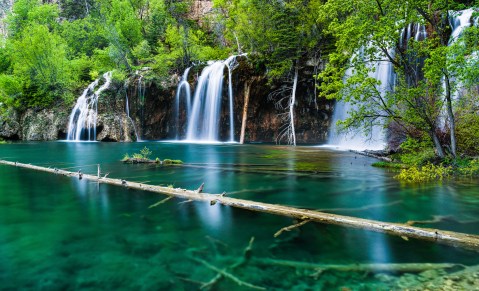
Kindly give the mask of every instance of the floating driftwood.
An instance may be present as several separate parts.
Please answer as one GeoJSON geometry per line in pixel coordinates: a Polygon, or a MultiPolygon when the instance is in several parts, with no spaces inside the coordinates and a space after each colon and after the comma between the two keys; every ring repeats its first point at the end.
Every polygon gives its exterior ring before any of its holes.
{"type": "Polygon", "coordinates": [[[350,150],[350,152],[365,156],[370,157],[386,162],[392,162],[392,159],[386,155],[387,154],[383,151],[376,151],[366,150],[364,151],[350,150]]]}
{"type": "Polygon", "coordinates": [[[297,261],[272,259],[266,258],[255,258],[251,259],[254,264],[266,266],[280,266],[297,268],[310,269],[325,271],[356,272],[388,272],[411,273],[419,273],[428,270],[436,270],[449,269],[457,267],[463,267],[462,265],[449,263],[385,263],[363,264],[322,264],[297,261]]]}
{"type": "Polygon", "coordinates": [[[126,158],[122,160],[123,163],[132,164],[140,164],[144,163],[149,164],[157,164],[161,163],[159,159],[157,160],[153,160],[142,158],[126,158]]]}
{"type": "Polygon", "coordinates": [[[150,160],[152,159],[140,158],[126,158],[122,160],[123,163],[132,164],[152,164],[171,165],[180,165],[184,163],[180,160],[178,160],[164,159],[162,162],[160,159],[150,160]]]}
{"type": "MultiPolygon", "coordinates": [[[[285,206],[232,198],[228,197],[224,194],[210,194],[190,190],[151,185],[119,179],[115,179],[104,177],[97,175],[82,174],[83,179],[107,184],[114,185],[163,194],[192,201],[201,201],[208,202],[212,205],[218,204],[260,212],[273,214],[295,218],[300,221],[307,220],[327,224],[332,224],[390,234],[404,238],[413,238],[435,242],[442,244],[479,251],[479,236],[475,235],[442,230],[416,227],[405,224],[384,222],[322,212],[285,206]]],[[[0,160],[0,164],[15,166],[30,169],[78,178],[79,172],[71,172],[54,168],[49,168],[14,162],[0,160]]]]}

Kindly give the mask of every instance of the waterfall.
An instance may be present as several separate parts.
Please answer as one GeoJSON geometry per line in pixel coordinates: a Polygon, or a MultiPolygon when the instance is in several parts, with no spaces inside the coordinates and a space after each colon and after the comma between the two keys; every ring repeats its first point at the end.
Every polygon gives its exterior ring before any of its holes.
{"type": "Polygon", "coordinates": [[[458,11],[454,11],[449,13],[449,21],[452,32],[449,41],[449,45],[450,45],[456,41],[462,34],[465,28],[470,27],[472,23],[471,19],[474,11],[474,9],[470,8],[469,9],[458,11]]]}
{"type": "MultiPolygon", "coordinates": [[[[361,131],[338,132],[337,122],[349,118],[349,112],[355,111],[358,109],[357,105],[347,102],[341,101],[337,101],[333,112],[332,123],[329,133],[329,137],[328,144],[335,147],[358,150],[380,150],[384,149],[386,137],[385,130],[379,125],[373,125],[369,136],[365,136],[361,131]]],[[[388,61],[376,61],[368,65],[373,69],[369,74],[369,77],[373,77],[382,83],[379,88],[380,95],[383,95],[394,89],[395,79],[395,74],[393,68],[392,63],[388,61]]],[[[345,78],[347,78],[353,73],[351,68],[347,70],[345,78]]],[[[360,58],[364,49],[362,48],[358,54],[360,58]]],[[[393,51],[388,52],[393,55],[395,55],[393,51]]]]}
{"type": "MultiPolygon", "coordinates": [[[[349,112],[353,112],[357,110],[357,106],[347,102],[338,101],[333,112],[332,125],[329,134],[330,137],[328,143],[331,145],[343,148],[359,150],[382,150],[386,145],[386,132],[380,125],[374,125],[371,130],[369,136],[364,136],[359,130],[355,132],[339,133],[336,124],[338,121],[347,119],[349,116],[349,112]]],[[[370,70],[369,77],[373,77],[380,82],[379,93],[383,96],[388,92],[394,91],[396,77],[392,63],[388,61],[376,61],[368,65],[370,68],[375,70],[370,70]]],[[[399,41],[399,45],[401,49],[407,50],[409,40],[421,41],[427,38],[426,26],[418,23],[414,24],[410,23],[401,32],[399,41]]],[[[416,56],[410,55],[409,58],[415,58],[417,76],[414,77],[419,79],[423,78],[422,68],[424,64],[424,59],[417,59],[416,56]]],[[[349,68],[346,74],[346,78],[353,72],[349,68]]],[[[391,50],[389,54],[394,57],[395,52],[391,50]]],[[[379,59],[386,59],[384,55],[380,55],[379,59]]],[[[358,55],[362,55],[363,47],[358,55]]]]}
{"type": "Polygon", "coordinates": [[[229,107],[229,141],[234,143],[234,123],[233,100],[232,79],[231,74],[238,64],[236,60],[237,56],[232,56],[224,61],[217,61],[211,62],[208,66],[204,68],[197,83],[194,95],[192,108],[188,120],[186,140],[195,141],[200,141],[215,142],[219,141],[219,133],[221,113],[221,100],[223,96],[223,89],[224,69],[228,68],[228,75],[229,85],[228,89],[229,107]]]}
{"type": "Polygon", "coordinates": [[[136,137],[136,141],[141,141],[141,140],[137,132],[137,130],[133,120],[130,116],[129,104],[128,95],[126,91],[125,94],[125,111],[130,122],[132,126],[136,137]]]}
{"type": "Polygon", "coordinates": [[[186,117],[188,121],[191,113],[191,92],[190,85],[188,82],[188,75],[191,68],[192,67],[188,67],[184,72],[182,77],[178,85],[176,94],[175,107],[176,134],[176,139],[178,140],[180,136],[180,102],[181,96],[184,96],[186,107],[186,117]],[[184,91],[184,95],[180,94],[184,91]]]}
{"type": "Polygon", "coordinates": [[[83,140],[88,141],[96,141],[96,127],[98,111],[98,98],[100,94],[110,86],[111,80],[111,72],[108,72],[102,75],[106,82],[95,91],[95,88],[98,86],[100,79],[98,79],[93,82],[84,90],[82,95],[78,99],[70,115],[68,129],[67,140],[72,141],[79,141],[83,140]]]}

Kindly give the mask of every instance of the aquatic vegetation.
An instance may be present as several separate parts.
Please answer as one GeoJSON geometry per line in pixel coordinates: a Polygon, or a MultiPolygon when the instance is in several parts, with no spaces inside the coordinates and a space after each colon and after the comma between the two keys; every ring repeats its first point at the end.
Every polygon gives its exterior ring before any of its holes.
{"type": "Polygon", "coordinates": [[[401,171],[395,178],[405,182],[412,183],[419,183],[437,180],[441,181],[445,178],[449,177],[453,172],[453,170],[451,166],[436,165],[429,163],[423,166],[413,166],[409,168],[401,170],[401,171]]]}
{"type": "Polygon", "coordinates": [[[139,152],[141,153],[135,153],[130,156],[127,152],[121,160],[124,163],[153,163],[165,165],[179,165],[183,164],[183,161],[179,160],[168,159],[164,159],[162,162],[157,156],[155,159],[150,159],[151,154],[152,156],[152,151],[148,148],[146,146],[139,152]]]}
{"type": "Polygon", "coordinates": [[[165,159],[162,161],[163,166],[164,165],[179,165],[183,164],[183,161],[179,160],[165,159]]]}
{"type": "Polygon", "coordinates": [[[383,168],[398,169],[404,169],[406,166],[403,164],[392,162],[380,161],[372,164],[373,167],[383,168]]]}

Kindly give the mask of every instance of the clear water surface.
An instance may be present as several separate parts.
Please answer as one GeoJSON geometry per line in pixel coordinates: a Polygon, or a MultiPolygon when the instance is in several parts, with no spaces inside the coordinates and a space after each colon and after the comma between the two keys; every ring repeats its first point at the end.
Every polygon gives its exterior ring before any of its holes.
{"type": "MultiPolygon", "coordinates": [[[[273,262],[257,263],[263,259],[284,260],[319,264],[436,263],[479,264],[479,257],[475,252],[414,240],[408,240],[372,232],[312,223],[274,238],[273,233],[295,222],[288,218],[203,203],[171,200],[155,208],[148,207],[166,196],[0,165],[0,290],[30,289],[35,290],[197,290],[217,275],[212,266],[226,270],[243,281],[272,290],[320,290],[324,289],[379,290],[390,288],[390,283],[405,274],[324,271],[320,273],[313,269],[282,266],[273,262]],[[253,236],[251,260],[237,267],[228,268],[243,257],[243,251],[253,236]]],[[[232,197],[327,211],[334,213],[391,222],[426,221],[441,217],[440,222],[420,225],[421,226],[479,234],[479,184],[475,179],[417,186],[403,185],[393,178],[395,173],[369,166],[375,160],[352,153],[312,147],[287,147],[264,145],[214,145],[156,142],[128,143],[90,143],[44,142],[5,144],[0,145],[0,158],[8,160],[95,174],[97,164],[111,177],[153,184],[193,189],[205,182],[204,191],[210,193],[226,192],[232,197]],[[152,157],[179,159],[185,162],[185,166],[127,165],[120,162],[124,154],[139,152],[145,145],[153,151],[152,157]]],[[[211,286],[212,290],[249,290],[228,279],[224,277],[211,286]]]]}

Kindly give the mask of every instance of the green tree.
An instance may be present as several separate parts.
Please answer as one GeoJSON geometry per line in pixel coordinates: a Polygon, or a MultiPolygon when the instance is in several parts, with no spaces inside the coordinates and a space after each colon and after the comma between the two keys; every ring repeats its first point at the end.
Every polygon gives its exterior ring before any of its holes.
{"type": "Polygon", "coordinates": [[[72,77],[69,62],[66,57],[66,46],[62,39],[57,35],[49,31],[48,27],[44,25],[33,24],[26,27],[22,33],[20,38],[11,44],[11,55],[13,70],[14,74],[20,78],[24,88],[25,96],[29,98],[23,101],[29,106],[46,106],[51,104],[54,100],[57,94],[61,95],[68,88],[71,83],[72,77]]]}
{"type": "Polygon", "coordinates": [[[447,47],[449,34],[447,19],[448,10],[463,7],[455,1],[428,1],[424,0],[408,1],[391,0],[377,1],[350,1],[328,0],[319,17],[330,23],[328,30],[336,38],[336,52],[330,56],[330,61],[325,71],[321,73],[322,88],[322,96],[344,100],[357,105],[357,110],[350,113],[350,117],[342,123],[343,127],[362,127],[367,130],[372,124],[379,124],[385,127],[394,123],[410,136],[420,136],[423,131],[433,141],[438,157],[445,157],[444,149],[449,147],[451,155],[456,156],[454,123],[455,119],[453,112],[451,96],[456,88],[452,82],[452,72],[447,56],[451,48],[447,47]],[[379,60],[392,64],[396,73],[396,86],[395,90],[385,92],[380,86],[386,86],[371,76],[377,68],[372,64],[379,60]],[[428,27],[429,34],[427,40],[411,38],[405,40],[404,28],[410,24],[422,24],[428,27]],[[437,134],[442,131],[440,120],[443,106],[447,106],[450,141],[447,143],[437,134]],[[349,74],[345,82],[342,80],[347,69],[349,74]]]}

